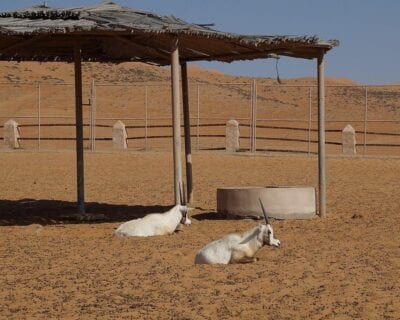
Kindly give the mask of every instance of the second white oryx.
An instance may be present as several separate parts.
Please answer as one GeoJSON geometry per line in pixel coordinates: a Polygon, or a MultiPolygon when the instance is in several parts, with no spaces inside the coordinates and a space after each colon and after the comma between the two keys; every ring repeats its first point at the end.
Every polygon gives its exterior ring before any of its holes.
{"type": "Polygon", "coordinates": [[[142,218],[135,219],[122,224],[114,231],[114,235],[119,236],[131,236],[144,237],[166,235],[171,234],[178,230],[181,224],[186,225],[190,225],[191,221],[188,216],[189,209],[186,204],[186,199],[183,194],[181,187],[180,190],[180,194],[181,204],[175,206],[168,211],[163,213],[157,213],[149,214],[142,218]]]}
{"type": "Polygon", "coordinates": [[[277,247],[280,247],[280,241],[274,238],[273,230],[264,207],[260,199],[261,206],[265,219],[266,225],[261,224],[250,230],[242,235],[238,234],[230,234],[221,239],[209,243],[198,252],[195,258],[195,264],[222,264],[245,263],[256,261],[255,255],[258,250],[266,244],[277,247]]]}

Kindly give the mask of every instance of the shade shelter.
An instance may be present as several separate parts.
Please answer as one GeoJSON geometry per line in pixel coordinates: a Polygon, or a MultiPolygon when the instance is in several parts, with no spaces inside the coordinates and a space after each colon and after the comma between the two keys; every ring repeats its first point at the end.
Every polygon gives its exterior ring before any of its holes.
{"type": "Polygon", "coordinates": [[[204,60],[227,62],[284,56],[307,59],[317,59],[318,73],[319,147],[319,211],[321,216],[325,215],[325,143],[324,54],[338,44],[336,40],[324,41],[317,37],[275,36],[262,36],[242,35],[217,31],[210,28],[206,25],[192,24],[172,16],[162,16],[152,13],[122,7],[112,2],[105,2],[93,7],[61,9],[53,9],[44,5],[12,12],[0,13],[0,60],[9,61],[55,61],[74,62],[75,68],[76,140],[78,211],[84,214],[84,174],[82,102],[82,61],[105,62],[114,63],[136,61],[159,65],[171,65],[173,132],[174,177],[175,202],[179,203],[180,197],[179,189],[182,183],[180,127],[180,94],[182,89],[185,137],[186,171],[189,199],[192,195],[188,82],[187,73],[187,62],[204,60]],[[182,88],[179,83],[182,76],[182,88]]]}

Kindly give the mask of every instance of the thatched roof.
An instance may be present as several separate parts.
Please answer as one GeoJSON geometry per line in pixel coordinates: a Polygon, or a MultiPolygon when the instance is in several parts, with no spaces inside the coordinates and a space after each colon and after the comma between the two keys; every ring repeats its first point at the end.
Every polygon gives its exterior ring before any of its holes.
{"type": "Polygon", "coordinates": [[[173,16],[164,16],[123,7],[111,2],[105,2],[97,6],[84,8],[54,9],[44,6],[39,6],[14,12],[0,13],[0,60],[72,61],[74,42],[79,41],[82,48],[82,58],[86,61],[105,61],[110,62],[141,61],[163,65],[170,64],[171,39],[176,35],[179,39],[180,57],[182,61],[212,60],[229,62],[237,60],[250,60],[260,58],[267,58],[274,54],[308,59],[318,57],[322,49],[327,51],[339,44],[336,40],[324,41],[314,36],[262,36],[242,35],[217,31],[203,25],[191,24],[173,16]]]}

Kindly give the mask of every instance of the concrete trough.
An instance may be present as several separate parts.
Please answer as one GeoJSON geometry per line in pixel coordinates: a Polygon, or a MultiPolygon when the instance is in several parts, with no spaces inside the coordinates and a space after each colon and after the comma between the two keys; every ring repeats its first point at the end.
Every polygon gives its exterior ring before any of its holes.
{"type": "Polygon", "coordinates": [[[268,216],[277,219],[310,219],[316,217],[316,195],[314,187],[300,186],[270,186],[266,187],[239,187],[217,188],[217,212],[231,216],[245,218],[256,218],[258,219],[263,217],[262,210],[259,201],[261,199],[268,214],[268,216]]]}

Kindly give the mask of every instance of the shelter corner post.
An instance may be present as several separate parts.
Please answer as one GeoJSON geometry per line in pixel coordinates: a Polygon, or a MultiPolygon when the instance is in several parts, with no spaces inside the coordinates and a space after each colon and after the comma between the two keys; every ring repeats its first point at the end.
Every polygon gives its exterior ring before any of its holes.
{"type": "Polygon", "coordinates": [[[187,68],[187,62],[181,63],[182,83],[183,110],[184,127],[185,145],[186,174],[187,190],[187,198],[189,203],[192,203],[193,199],[193,187],[192,164],[191,137],[190,126],[190,115],[189,92],[189,88],[187,68]]]}
{"type": "Polygon", "coordinates": [[[325,50],[321,49],[321,53],[317,59],[318,79],[318,159],[319,181],[319,216],[323,218],[326,214],[326,174],[325,157],[326,159],[325,150],[325,69],[325,60],[324,58],[325,54],[325,50]]]}
{"type": "Polygon", "coordinates": [[[75,85],[75,102],[76,124],[76,146],[77,168],[77,200],[78,214],[85,214],[84,197],[84,167],[83,144],[83,124],[82,101],[82,64],[81,49],[80,44],[76,41],[74,48],[74,63],[75,85]]]}
{"type": "Polygon", "coordinates": [[[174,173],[174,186],[175,204],[180,204],[180,186],[182,186],[182,177],[181,154],[181,142],[180,119],[180,70],[179,56],[178,41],[178,37],[173,37],[171,44],[171,72],[172,94],[172,110],[173,132],[173,151],[174,173]]]}

